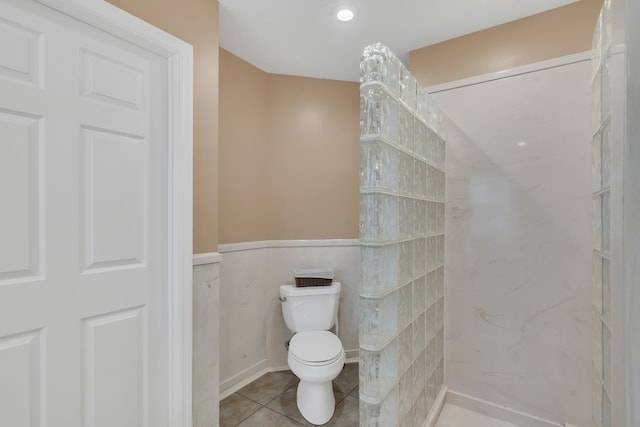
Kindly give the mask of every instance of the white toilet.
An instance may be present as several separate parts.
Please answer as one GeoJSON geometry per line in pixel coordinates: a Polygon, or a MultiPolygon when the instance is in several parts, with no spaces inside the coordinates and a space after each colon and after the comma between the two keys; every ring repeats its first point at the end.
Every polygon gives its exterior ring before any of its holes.
{"type": "Polygon", "coordinates": [[[336,378],[343,368],[346,356],[340,339],[329,330],[336,324],[341,284],[334,281],[330,286],[296,287],[289,285],[280,286],[280,294],[284,319],[287,326],[295,334],[290,341],[288,355],[288,364],[291,370],[300,380],[297,390],[297,405],[300,412],[306,420],[313,424],[320,425],[327,423],[333,415],[335,408],[335,400],[331,381],[336,378]]]}

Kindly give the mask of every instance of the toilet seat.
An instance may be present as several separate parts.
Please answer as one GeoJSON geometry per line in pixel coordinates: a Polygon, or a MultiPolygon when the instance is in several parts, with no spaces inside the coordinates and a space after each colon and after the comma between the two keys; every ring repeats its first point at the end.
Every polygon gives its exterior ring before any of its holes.
{"type": "Polygon", "coordinates": [[[328,331],[304,331],[294,335],[289,344],[289,352],[291,356],[304,365],[313,366],[322,366],[331,364],[340,358],[344,352],[340,339],[335,335],[328,331]]]}

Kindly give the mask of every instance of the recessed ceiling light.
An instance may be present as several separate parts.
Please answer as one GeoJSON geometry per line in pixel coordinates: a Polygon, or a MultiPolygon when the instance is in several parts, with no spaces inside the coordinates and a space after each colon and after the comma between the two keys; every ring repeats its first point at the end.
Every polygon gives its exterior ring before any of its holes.
{"type": "Polygon", "coordinates": [[[352,20],[353,19],[355,15],[353,11],[347,8],[339,8],[336,13],[336,17],[339,21],[343,22],[347,22],[352,20]]]}
{"type": "Polygon", "coordinates": [[[521,141],[516,144],[520,147],[523,147],[527,145],[527,142],[523,141],[521,141]]]}

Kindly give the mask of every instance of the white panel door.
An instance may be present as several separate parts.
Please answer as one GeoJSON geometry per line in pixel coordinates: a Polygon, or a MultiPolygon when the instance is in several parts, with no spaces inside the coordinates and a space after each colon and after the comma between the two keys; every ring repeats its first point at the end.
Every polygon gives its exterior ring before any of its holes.
{"type": "Polygon", "coordinates": [[[167,269],[167,66],[166,59],[33,2],[1,0],[0,11],[0,425],[8,427],[162,427],[168,425],[169,391],[167,269]]]}

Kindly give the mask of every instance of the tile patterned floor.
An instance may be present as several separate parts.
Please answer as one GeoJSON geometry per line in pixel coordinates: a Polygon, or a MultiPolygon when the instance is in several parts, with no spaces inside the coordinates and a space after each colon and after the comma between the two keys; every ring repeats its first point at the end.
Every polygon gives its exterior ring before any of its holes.
{"type": "MultiPolygon", "coordinates": [[[[304,419],[297,409],[296,400],[296,394],[298,378],[290,371],[268,373],[220,402],[220,427],[287,427],[314,426],[304,419]]],[[[357,427],[359,423],[358,376],[358,363],[351,363],[346,365],[340,374],[333,382],[333,386],[336,403],[336,408],[333,418],[324,426],[339,427],[357,427]]]]}

